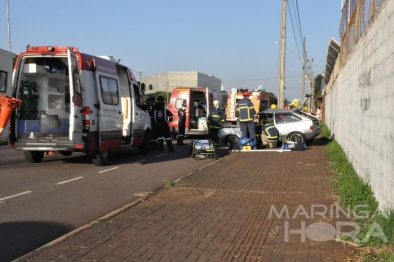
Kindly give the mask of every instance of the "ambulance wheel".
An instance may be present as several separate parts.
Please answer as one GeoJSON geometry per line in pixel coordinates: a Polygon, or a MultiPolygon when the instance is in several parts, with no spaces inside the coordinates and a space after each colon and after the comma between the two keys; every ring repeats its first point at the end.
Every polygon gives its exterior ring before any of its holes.
{"type": "Polygon", "coordinates": [[[227,144],[229,148],[229,149],[233,150],[235,149],[239,149],[238,141],[238,137],[235,135],[229,135],[227,139],[227,144]]]}
{"type": "Polygon", "coordinates": [[[147,131],[144,136],[144,139],[142,144],[139,148],[138,146],[139,152],[141,154],[147,154],[149,152],[150,146],[150,135],[148,131],[147,131]]]}
{"type": "Polygon", "coordinates": [[[41,162],[44,156],[44,152],[42,151],[24,151],[24,155],[26,160],[30,163],[37,163],[41,162]]]}
{"type": "Polygon", "coordinates": [[[97,166],[103,166],[107,164],[109,160],[109,151],[107,150],[103,150],[96,153],[92,153],[91,157],[92,159],[93,164],[97,166]]]}
{"type": "Polygon", "coordinates": [[[72,152],[70,151],[59,151],[59,153],[63,156],[71,156],[72,154],[72,152]]]}

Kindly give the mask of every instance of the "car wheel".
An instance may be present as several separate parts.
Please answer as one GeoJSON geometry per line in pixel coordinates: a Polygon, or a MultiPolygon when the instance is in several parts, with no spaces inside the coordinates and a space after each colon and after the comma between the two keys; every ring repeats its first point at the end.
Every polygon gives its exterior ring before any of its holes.
{"type": "Polygon", "coordinates": [[[107,150],[102,150],[96,153],[92,153],[91,157],[92,159],[93,164],[97,166],[104,166],[108,163],[109,159],[109,151],[107,150]]]}
{"type": "Polygon", "coordinates": [[[288,135],[287,140],[290,141],[297,143],[305,143],[306,141],[305,137],[302,133],[298,132],[293,132],[288,135]]]}
{"type": "Polygon", "coordinates": [[[229,137],[227,139],[227,143],[228,147],[232,150],[237,149],[239,149],[238,141],[238,137],[235,135],[229,135],[229,137]]]}
{"type": "Polygon", "coordinates": [[[41,162],[44,156],[44,152],[42,151],[24,151],[24,155],[26,160],[30,163],[37,163],[41,162]]]}

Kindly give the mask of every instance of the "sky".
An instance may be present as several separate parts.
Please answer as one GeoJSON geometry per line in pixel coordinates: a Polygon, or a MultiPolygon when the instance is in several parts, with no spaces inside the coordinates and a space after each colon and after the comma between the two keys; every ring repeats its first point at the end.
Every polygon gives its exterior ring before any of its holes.
{"type": "MultiPolygon", "coordinates": [[[[96,55],[110,55],[117,59],[121,59],[121,63],[131,68],[136,75],[149,76],[170,71],[196,71],[220,78],[225,90],[242,87],[252,90],[261,85],[265,89],[277,95],[278,89],[280,26],[282,1],[278,0],[100,0],[37,1],[16,0],[9,0],[11,51],[18,54],[26,50],[26,46],[47,45],[76,46],[81,52],[96,55]]],[[[300,34],[296,26],[298,22],[295,11],[298,6],[302,35],[306,40],[306,52],[313,62],[311,68],[315,76],[324,72],[328,45],[331,37],[340,42],[339,31],[341,4],[342,0],[288,0],[286,44],[286,100],[301,99],[302,47],[300,34]]],[[[8,34],[7,1],[3,0],[0,4],[0,48],[8,50],[8,34]]]]}

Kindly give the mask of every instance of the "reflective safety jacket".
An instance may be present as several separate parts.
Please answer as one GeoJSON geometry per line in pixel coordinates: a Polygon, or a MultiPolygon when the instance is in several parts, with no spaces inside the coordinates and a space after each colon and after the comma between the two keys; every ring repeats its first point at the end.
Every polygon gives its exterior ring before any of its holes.
{"type": "Polygon", "coordinates": [[[180,125],[184,125],[186,122],[186,109],[182,109],[182,108],[178,110],[178,116],[179,120],[178,120],[180,125]]]}
{"type": "Polygon", "coordinates": [[[223,122],[225,122],[225,115],[223,110],[221,109],[217,109],[213,108],[209,113],[207,120],[209,129],[210,128],[214,128],[219,129],[222,127],[223,122]]]}
{"type": "Polygon", "coordinates": [[[253,121],[253,118],[256,113],[252,103],[251,102],[248,98],[243,98],[236,106],[235,116],[239,119],[239,122],[248,122],[253,121]]]}
{"type": "Polygon", "coordinates": [[[278,131],[274,125],[270,123],[266,124],[262,127],[262,133],[264,133],[268,139],[269,139],[273,140],[278,139],[278,131]]]}
{"type": "Polygon", "coordinates": [[[258,135],[258,138],[261,134],[262,130],[262,126],[263,126],[261,122],[257,122],[255,125],[255,131],[257,137],[258,135]]]}
{"type": "Polygon", "coordinates": [[[172,121],[173,119],[173,114],[168,110],[164,108],[157,108],[153,110],[151,110],[151,118],[153,118],[155,123],[167,123],[172,121]]]}

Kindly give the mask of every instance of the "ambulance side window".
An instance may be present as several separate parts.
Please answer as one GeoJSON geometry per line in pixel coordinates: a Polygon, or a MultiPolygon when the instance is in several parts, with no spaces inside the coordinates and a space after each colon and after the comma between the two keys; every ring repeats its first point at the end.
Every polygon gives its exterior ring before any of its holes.
{"type": "Polygon", "coordinates": [[[73,73],[74,85],[74,89],[77,93],[81,93],[81,88],[79,74],[77,70],[74,70],[73,73]]]}
{"type": "Polygon", "coordinates": [[[7,77],[7,73],[3,71],[0,71],[0,92],[4,93],[5,92],[6,92],[7,77]]]}
{"type": "Polygon", "coordinates": [[[175,102],[175,108],[178,109],[182,108],[183,103],[184,99],[181,99],[177,98],[175,102]]]}
{"type": "Polygon", "coordinates": [[[105,104],[114,105],[118,105],[119,103],[119,97],[118,84],[116,79],[108,78],[109,77],[100,76],[100,83],[101,93],[102,99],[105,104]]]}
{"type": "Polygon", "coordinates": [[[142,98],[140,92],[140,90],[138,86],[139,85],[133,84],[133,87],[135,99],[136,105],[141,108],[141,107],[143,104],[142,98]]]}

